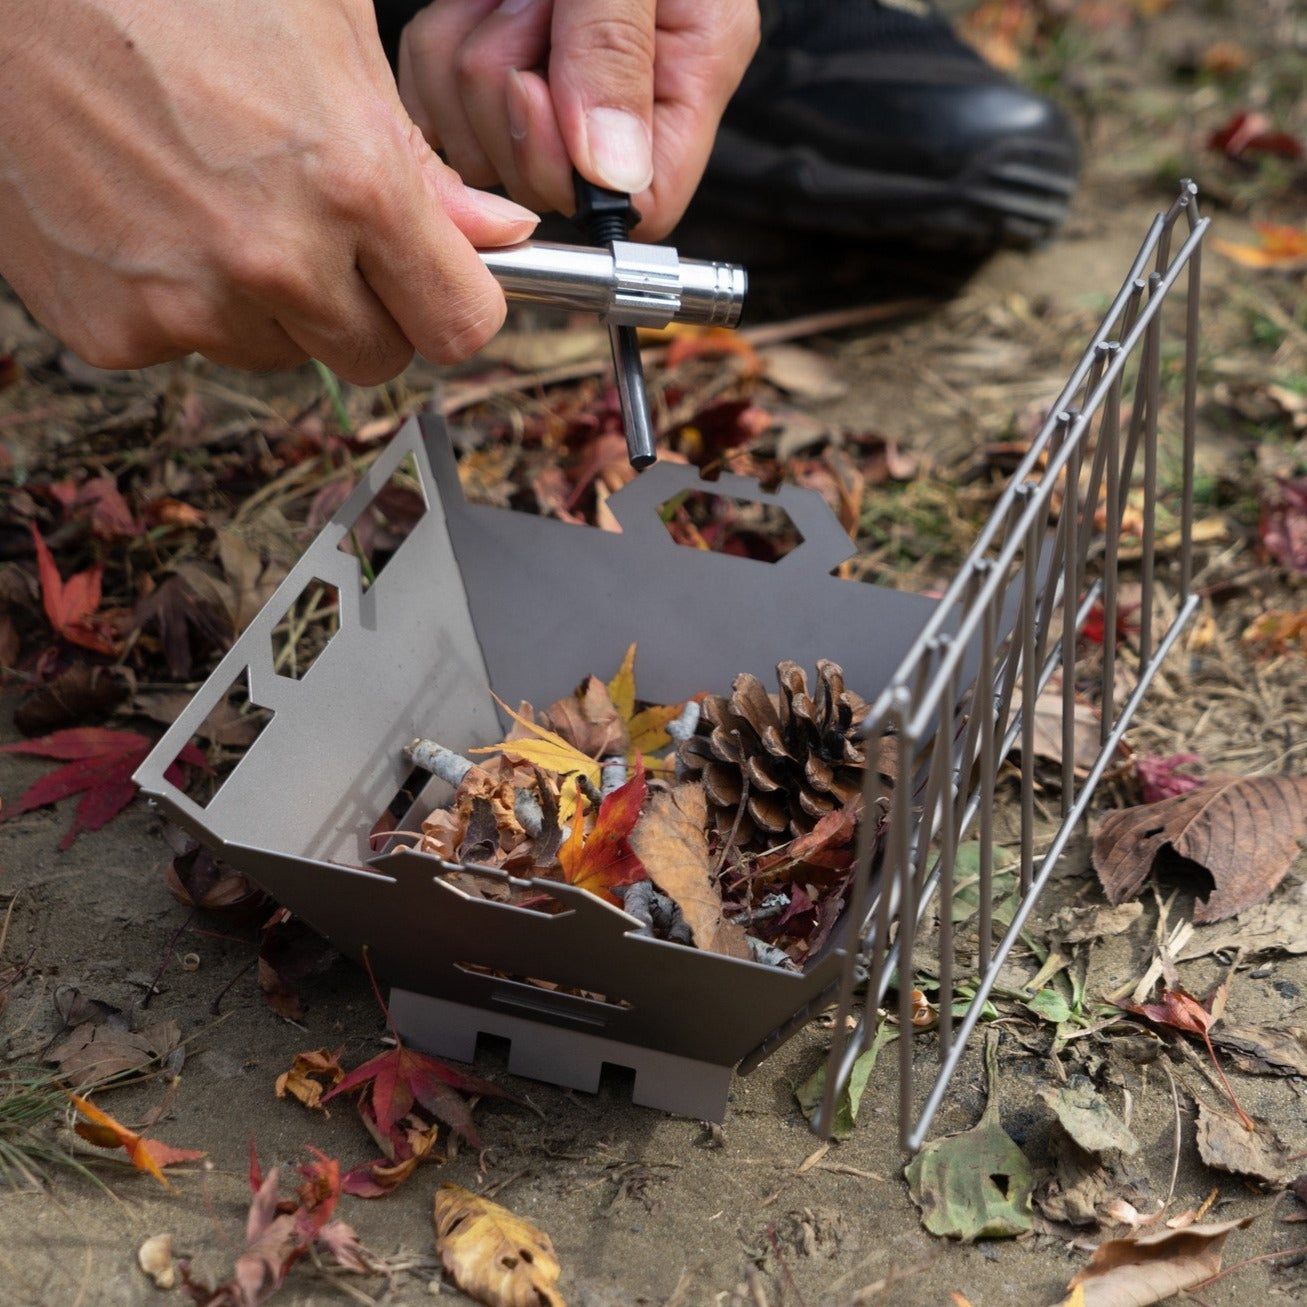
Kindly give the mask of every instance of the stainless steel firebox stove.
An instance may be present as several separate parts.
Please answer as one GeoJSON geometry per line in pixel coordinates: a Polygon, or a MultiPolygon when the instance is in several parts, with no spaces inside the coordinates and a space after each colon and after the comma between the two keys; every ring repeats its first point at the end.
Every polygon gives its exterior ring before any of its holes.
{"type": "MultiPolygon", "coordinates": [[[[771,494],[735,476],[702,483],[693,468],[657,462],[610,499],[620,534],[466,502],[442,419],[414,418],[398,433],[136,774],[161,809],[352,956],[366,955],[391,990],[391,1013],[406,1040],[442,1055],[472,1061],[481,1034],[509,1039],[511,1072],[594,1091],[605,1062],[633,1069],[635,1102],[707,1120],[723,1119],[732,1072],[746,1073],[831,1003],[838,1007],[820,1130],[829,1128],[835,1095],[887,1003],[910,1028],[909,985],[893,988],[928,936],[943,996],[968,983],[974,997],[960,1018],[942,1001],[938,1036],[897,1040],[902,1143],[919,1147],[995,979],[1160,664],[1196,607],[1191,562],[1200,244],[1207,225],[1190,183],[1152,225],[1126,279],[954,580],[937,599],[836,578],[854,546],[818,495],[789,485],[771,494]],[[494,698],[550,703],[587,671],[617,666],[631,641],[639,646],[641,694],[669,703],[751,672],[770,684],[777,661],[834,659],[873,708],[864,726],[873,755],[888,736],[911,783],[882,796],[870,768],[865,811],[889,814],[881,849],[863,840],[850,905],[823,954],[801,975],[639,936],[634,918],[585,892],[547,880],[533,884],[562,908],[553,915],[466,895],[441,877],[452,865],[369,838],[388,811],[408,830],[451,796],[440,780],[412,778],[403,747],[421,733],[462,751],[504,736],[494,698]],[[688,490],[774,505],[787,512],[803,542],[777,564],[680,548],[665,531],[658,508],[688,490]],[[164,771],[233,686],[272,714],[260,735],[206,804],[173,788],[164,771]],[[414,472],[427,508],[377,576],[365,575],[349,544],[355,527],[402,463],[414,472]],[[297,599],[316,583],[336,589],[340,628],[301,680],[277,672],[272,634],[297,599]],[[1024,711],[1056,677],[1062,717],[1061,825],[1036,839],[1034,714],[1024,711]],[[1010,756],[1018,769],[1019,902],[1009,926],[994,938],[995,779],[1010,756]],[[1102,709],[1101,751],[1087,776],[1075,774],[1071,741],[1078,678],[1089,674],[1082,625],[1100,603],[1105,645],[1091,656],[1102,709]],[[957,846],[974,825],[980,848],[978,920],[965,937],[951,919],[957,846]],[[1118,638],[1117,598],[1126,505],[1140,532],[1131,565],[1142,586],[1139,635],[1118,638]],[[530,984],[528,976],[604,997],[584,998],[530,984]],[[1160,562],[1155,548],[1163,530],[1180,541],[1160,562]]],[[[602,249],[525,246],[484,255],[510,295],[599,310],[622,328],[656,320],[735,321],[744,288],[739,269],[680,260],[676,252],[615,242],[602,249]]]]}

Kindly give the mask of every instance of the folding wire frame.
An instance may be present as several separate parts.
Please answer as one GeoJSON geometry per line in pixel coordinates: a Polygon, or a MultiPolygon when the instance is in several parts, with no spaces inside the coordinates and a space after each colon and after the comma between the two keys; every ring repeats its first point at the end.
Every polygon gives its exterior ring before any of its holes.
{"type": "Polygon", "coordinates": [[[1170,210],[1156,216],[1128,276],[927,627],[863,723],[871,759],[888,740],[898,756],[897,781],[888,785],[869,767],[861,841],[848,911],[861,928],[842,975],[824,1098],[813,1128],[828,1135],[838,1095],[872,1036],[891,988],[897,995],[900,1142],[906,1150],[919,1149],[997,978],[1160,664],[1200,602],[1191,585],[1201,242],[1210,220],[1199,214],[1196,185],[1186,180],[1170,210]],[[1178,560],[1158,576],[1159,418],[1169,401],[1162,374],[1165,306],[1182,275],[1186,283],[1179,377],[1179,399],[1180,455],[1166,486],[1167,512],[1178,492],[1178,560]],[[1036,701],[1060,672],[1061,821],[1043,852],[1036,854],[1036,701]],[[1019,772],[1016,911],[1001,938],[994,943],[996,783],[1010,756],[1019,772]],[[938,1065],[919,1109],[918,1091],[926,1079],[911,1032],[914,959],[926,939],[938,947],[938,1065]],[[953,916],[958,846],[978,818],[978,911],[975,944],[961,949],[953,916]],[[1100,750],[1083,779],[1076,776],[1077,677],[1091,676],[1100,687],[1100,750]],[[1119,629],[1122,536],[1130,511],[1129,532],[1138,531],[1139,628],[1125,649],[1119,629]],[[1082,636],[1087,619],[1101,604],[1102,650],[1082,636]],[[963,982],[974,983],[974,996],[955,1018],[953,996],[963,982]],[[849,1030],[858,982],[866,975],[866,998],[858,1023],[849,1030]]]}

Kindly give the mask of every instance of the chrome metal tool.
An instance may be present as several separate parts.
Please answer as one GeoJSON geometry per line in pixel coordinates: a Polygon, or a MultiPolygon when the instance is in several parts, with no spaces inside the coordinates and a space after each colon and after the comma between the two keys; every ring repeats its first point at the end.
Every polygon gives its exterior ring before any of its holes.
{"type": "Polygon", "coordinates": [[[576,178],[577,219],[595,242],[595,247],[529,242],[479,253],[509,299],[595,313],[608,325],[630,462],[639,470],[657,461],[656,447],[636,329],[640,326],[662,328],[673,322],[733,327],[739,319],[747,286],[746,270],[737,265],[681,258],[673,247],[627,241],[628,226],[640,219],[626,194],[605,190],[576,178]]]}

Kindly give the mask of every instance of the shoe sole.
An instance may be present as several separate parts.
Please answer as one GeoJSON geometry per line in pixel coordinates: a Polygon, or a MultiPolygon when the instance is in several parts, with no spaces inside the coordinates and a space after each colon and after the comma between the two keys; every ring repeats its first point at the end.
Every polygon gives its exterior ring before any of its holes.
{"type": "Polygon", "coordinates": [[[936,179],[880,172],[834,163],[805,148],[775,149],[724,126],[697,203],[734,218],[859,239],[903,239],[930,246],[1007,247],[1026,248],[1045,239],[1063,223],[1078,181],[1077,152],[1060,143],[1020,138],[996,144],[954,178],[936,179]]]}

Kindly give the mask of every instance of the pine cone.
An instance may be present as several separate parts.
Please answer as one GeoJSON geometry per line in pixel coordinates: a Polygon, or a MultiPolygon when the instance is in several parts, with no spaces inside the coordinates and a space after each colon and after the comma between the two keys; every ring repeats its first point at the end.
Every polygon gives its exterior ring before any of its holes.
{"type": "Polygon", "coordinates": [[[703,701],[700,732],[681,745],[680,757],[688,772],[702,779],[713,819],[720,832],[729,834],[744,803],[735,843],[740,850],[761,850],[810,831],[821,817],[840,807],[862,790],[867,753],[858,727],[869,708],[864,700],[844,686],[842,668],[827,659],[817,663],[818,687],[810,696],[805,671],[791,660],[777,665],[780,696],[769,695],[756,677],[745,673],[735,679],[730,697],[710,696],[703,701]]]}

